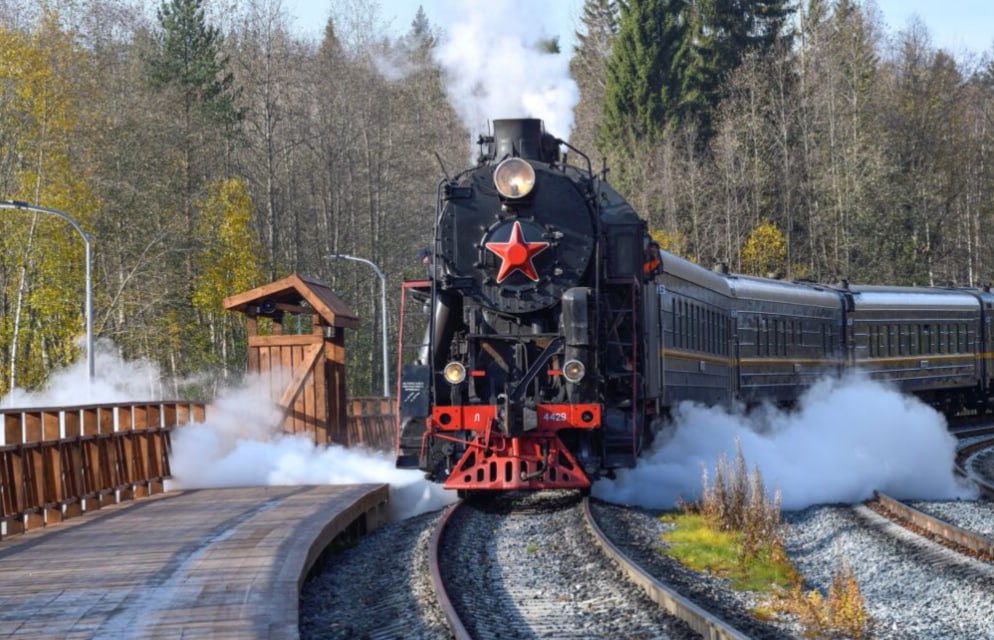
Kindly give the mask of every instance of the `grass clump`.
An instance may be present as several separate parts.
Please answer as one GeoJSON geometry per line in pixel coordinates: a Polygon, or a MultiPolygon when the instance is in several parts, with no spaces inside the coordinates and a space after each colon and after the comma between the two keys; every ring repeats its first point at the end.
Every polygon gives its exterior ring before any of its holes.
{"type": "Polygon", "coordinates": [[[843,561],[836,568],[827,598],[816,590],[804,591],[800,583],[795,583],[789,591],[776,593],[771,606],[773,611],[794,615],[805,630],[807,637],[828,638],[852,638],[858,640],[869,637],[873,621],[866,610],[865,602],[854,573],[848,563],[843,561]]]}
{"type": "Polygon", "coordinates": [[[757,469],[749,474],[739,445],[734,466],[723,456],[719,459],[713,483],[704,470],[702,497],[697,503],[681,503],[679,513],[665,517],[676,525],[675,529],[664,536],[671,545],[669,553],[689,567],[731,578],[734,588],[765,592],[777,587],[788,588],[797,579],[796,572],[785,553],[779,491],[772,500],[766,493],[761,473],[757,469]]]}
{"type": "Polygon", "coordinates": [[[678,512],[663,517],[676,526],[662,537],[670,543],[667,553],[690,568],[729,578],[733,588],[771,594],[769,603],[753,612],[757,618],[769,620],[780,614],[794,615],[809,637],[844,637],[857,639],[867,637],[872,623],[853,571],[847,564],[839,566],[826,598],[818,590],[804,591],[802,577],[790,561],[785,549],[785,528],[781,519],[781,497],[778,489],[771,498],[766,491],[759,468],[749,472],[739,442],[734,464],[730,464],[724,455],[718,461],[713,482],[704,470],[702,497],[695,503],[680,503],[678,512]]]}

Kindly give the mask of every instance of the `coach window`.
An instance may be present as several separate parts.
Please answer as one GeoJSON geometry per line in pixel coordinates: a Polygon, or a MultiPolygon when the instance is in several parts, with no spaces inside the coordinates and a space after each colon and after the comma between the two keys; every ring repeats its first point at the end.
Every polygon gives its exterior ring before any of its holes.
{"type": "Polygon", "coordinates": [[[693,328],[692,332],[693,338],[693,349],[697,351],[701,351],[701,332],[702,334],[700,307],[694,303],[691,307],[692,324],[693,328]]]}
{"type": "Polygon", "coordinates": [[[699,351],[700,349],[697,343],[697,304],[690,303],[687,313],[690,319],[690,348],[695,351],[699,351]]]}
{"type": "Polygon", "coordinates": [[[766,356],[770,356],[770,336],[769,321],[764,317],[760,317],[761,349],[761,355],[766,356]]]}
{"type": "Polygon", "coordinates": [[[684,347],[688,349],[693,349],[693,329],[692,306],[690,303],[685,301],[682,309],[683,315],[684,343],[684,347]]]}
{"type": "Polygon", "coordinates": [[[777,355],[783,356],[786,352],[786,321],[781,319],[777,321],[776,325],[777,327],[777,355]]]}
{"type": "Polygon", "coordinates": [[[757,317],[756,322],[757,329],[756,330],[756,352],[757,356],[761,356],[763,353],[763,344],[765,327],[765,323],[763,317],[757,317]]]}
{"type": "Polygon", "coordinates": [[[692,335],[693,340],[692,344],[692,348],[697,351],[701,351],[701,326],[700,309],[698,305],[694,304],[691,307],[692,335]]]}
{"type": "Polygon", "coordinates": [[[713,311],[706,309],[705,312],[707,331],[707,339],[706,348],[707,352],[712,353],[714,352],[714,324],[713,311]]]}
{"type": "Polygon", "coordinates": [[[693,350],[695,347],[695,337],[694,314],[694,305],[687,301],[684,308],[685,314],[685,326],[687,333],[687,340],[686,344],[687,348],[693,350]]]}
{"type": "Polygon", "coordinates": [[[779,334],[778,354],[782,355],[786,355],[790,346],[789,338],[791,333],[791,321],[787,320],[778,320],[779,334]]]}
{"type": "Polygon", "coordinates": [[[708,310],[710,342],[709,343],[709,352],[713,354],[717,354],[719,340],[718,336],[719,328],[717,321],[717,315],[715,311],[708,310]]]}
{"type": "Polygon", "coordinates": [[[771,318],[767,320],[766,327],[767,338],[766,339],[766,356],[775,356],[777,352],[776,341],[777,340],[776,333],[776,321],[771,318]]]}
{"type": "Polygon", "coordinates": [[[775,319],[771,321],[771,330],[773,334],[772,352],[771,355],[775,356],[779,356],[781,353],[783,338],[783,320],[775,319]]]}
{"type": "Polygon", "coordinates": [[[721,316],[720,329],[719,336],[720,334],[720,353],[723,355],[728,355],[728,336],[729,320],[723,316],[721,316]]]}

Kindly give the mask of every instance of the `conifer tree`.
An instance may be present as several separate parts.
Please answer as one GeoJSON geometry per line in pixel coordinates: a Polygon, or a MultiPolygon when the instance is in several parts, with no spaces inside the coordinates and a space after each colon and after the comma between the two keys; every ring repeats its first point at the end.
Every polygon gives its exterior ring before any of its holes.
{"type": "Polygon", "coordinates": [[[591,157],[596,149],[597,128],[602,114],[606,83],[606,65],[611,52],[612,43],[618,31],[618,4],[613,0],[585,0],[581,18],[582,28],[575,33],[577,44],[570,62],[570,71],[579,88],[580,100],[574,111],[575,117],[573,130],[570,134],[570,142],[591,157]]]}
{"type": "Polygon", "coordinates": [[[786,43],[785,25],[793,10],[785,0],[696,0],[688,16],[689,29],[692,35],[686,41],[690,48],[681,58],[686,62],[681,85],[681,121],[695,121],[703,140],[709,140],[712,134],[714,113],[723,96],[722,92],[732,72],[738,68],[747,54],[754,52],[761,57],[771,55],[781,43],[786,43]]]}
{"type": "Polygon", "coordinates": [[[147,58],[150,81],[153,87],[159,89],[173,85],[180,90],[185,114],[190,117],[196,108],[211,123],[233,123],[240,119],[241,113],[234,103],[238,93],[233,86],[233,75],[228,68],[228,58],[222,51],[223,37],[218,28],[208,25],[205,17],[203,0],[169,0],[161,5],[157,15],[162,30],[156,39],[156,52],[147,58]]]}
{"type": "Polygon", "coordinates": [[[651,146],[660,139],[665,131],[677,125],[677,107],[680,101],[680,70],[687,32],[684,11],[687,0],[631,0],[622,5],[619,30],[607,66],[607,83],[605,91],[604,115],[599,138],[602,150],[630,150],[637,146],[651,146]]]}

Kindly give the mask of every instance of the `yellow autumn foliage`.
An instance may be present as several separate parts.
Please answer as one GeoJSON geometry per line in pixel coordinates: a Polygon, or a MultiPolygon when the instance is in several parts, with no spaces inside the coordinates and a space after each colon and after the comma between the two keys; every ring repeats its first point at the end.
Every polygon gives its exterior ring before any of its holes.
{"type": "MultiPolygon", "coordinates": [[[[0,200],[20,200],[63,211],[86,228],[99,205],[77,158],[73,157],[80,107],[87,93],[85,76],[77,71],[87,55],[71,35],[60,30],[56,15],[47,15],[30,35],[0,27],[0,200]]],[[[85,282],[84,243],[78,233],[66,222],[53,215],[4,210],[0,214],[0,268],[10,275],[0,286],[0,302],[11,311],[0,318],[0,352],[4,367],[0,371],[0,390],[6,391],[10,384],[10,361],[15,360],[18,386],[33,387],[45,379],[52,368],[68,363],[79,354],[74,341],[84,333],[83,303],[85,282]],[[16,310],[20,306],[16,355],[13,351],[16,310]]]]}
{"type": "Polygon", "coordinates": [[[252,202],[246,183],[242,178],[234,177],[216,182],[209,187],[207,194],[200,203],[201,214],[199,227],[202,246],[197,259],[198,276],[195,283],[193,298],[194,305],[203,312],[221,312],[223,298],[258,285],[262,278],[261,247],[251,226],[252,214],[252,202]]]}
{"type": "Polygon", "coordinates": [[[787,258],[787,244],[783,233],[776,225],[767,220],[763,220],[753,229],[740,252],[741,265],[744,273],[766,277],[772,274],[785,274],[787,258]]]}
{"type": "Polygon", "coordinates": [[[681,232],[677,231],[656,230],[650,232],[650,238],[658,243],[660,248],[673,254],[681,257],[689,259],[688,252],[688,241],[686,235],[681,232]]]}

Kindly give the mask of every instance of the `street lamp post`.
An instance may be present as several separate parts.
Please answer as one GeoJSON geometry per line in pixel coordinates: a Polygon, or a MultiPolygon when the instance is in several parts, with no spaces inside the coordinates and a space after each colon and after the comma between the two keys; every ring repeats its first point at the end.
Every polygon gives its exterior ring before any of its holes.
{"type": "Polygon", "coordinates": [[[85,245],[85,297],[86,351],[88,371],[88,383],[91,387],[95,376],[95,370],[93,344],[92,291],[91,264],[91,248],[90,237],[73,218],[61,211],[24,202],[10,200],[12,201],[0,201],[0,209],[9,209],[54,214],[69,223],[81,236],[85,245]]]}
{"type": "Polygon", "coordinates": [[[383,393],[384,397],[390,397],[389,384],[388,339],[387,314],[387,298],[386,289],[387,283],[385,274],[376,264],[371,261],[366,259],[345,254],[329,254],[326,258],[335,259],[342,259],[356,261],[369,265],[375,272],[381,281],[381,314],[382,336],[383,380],[383,393]]]}

